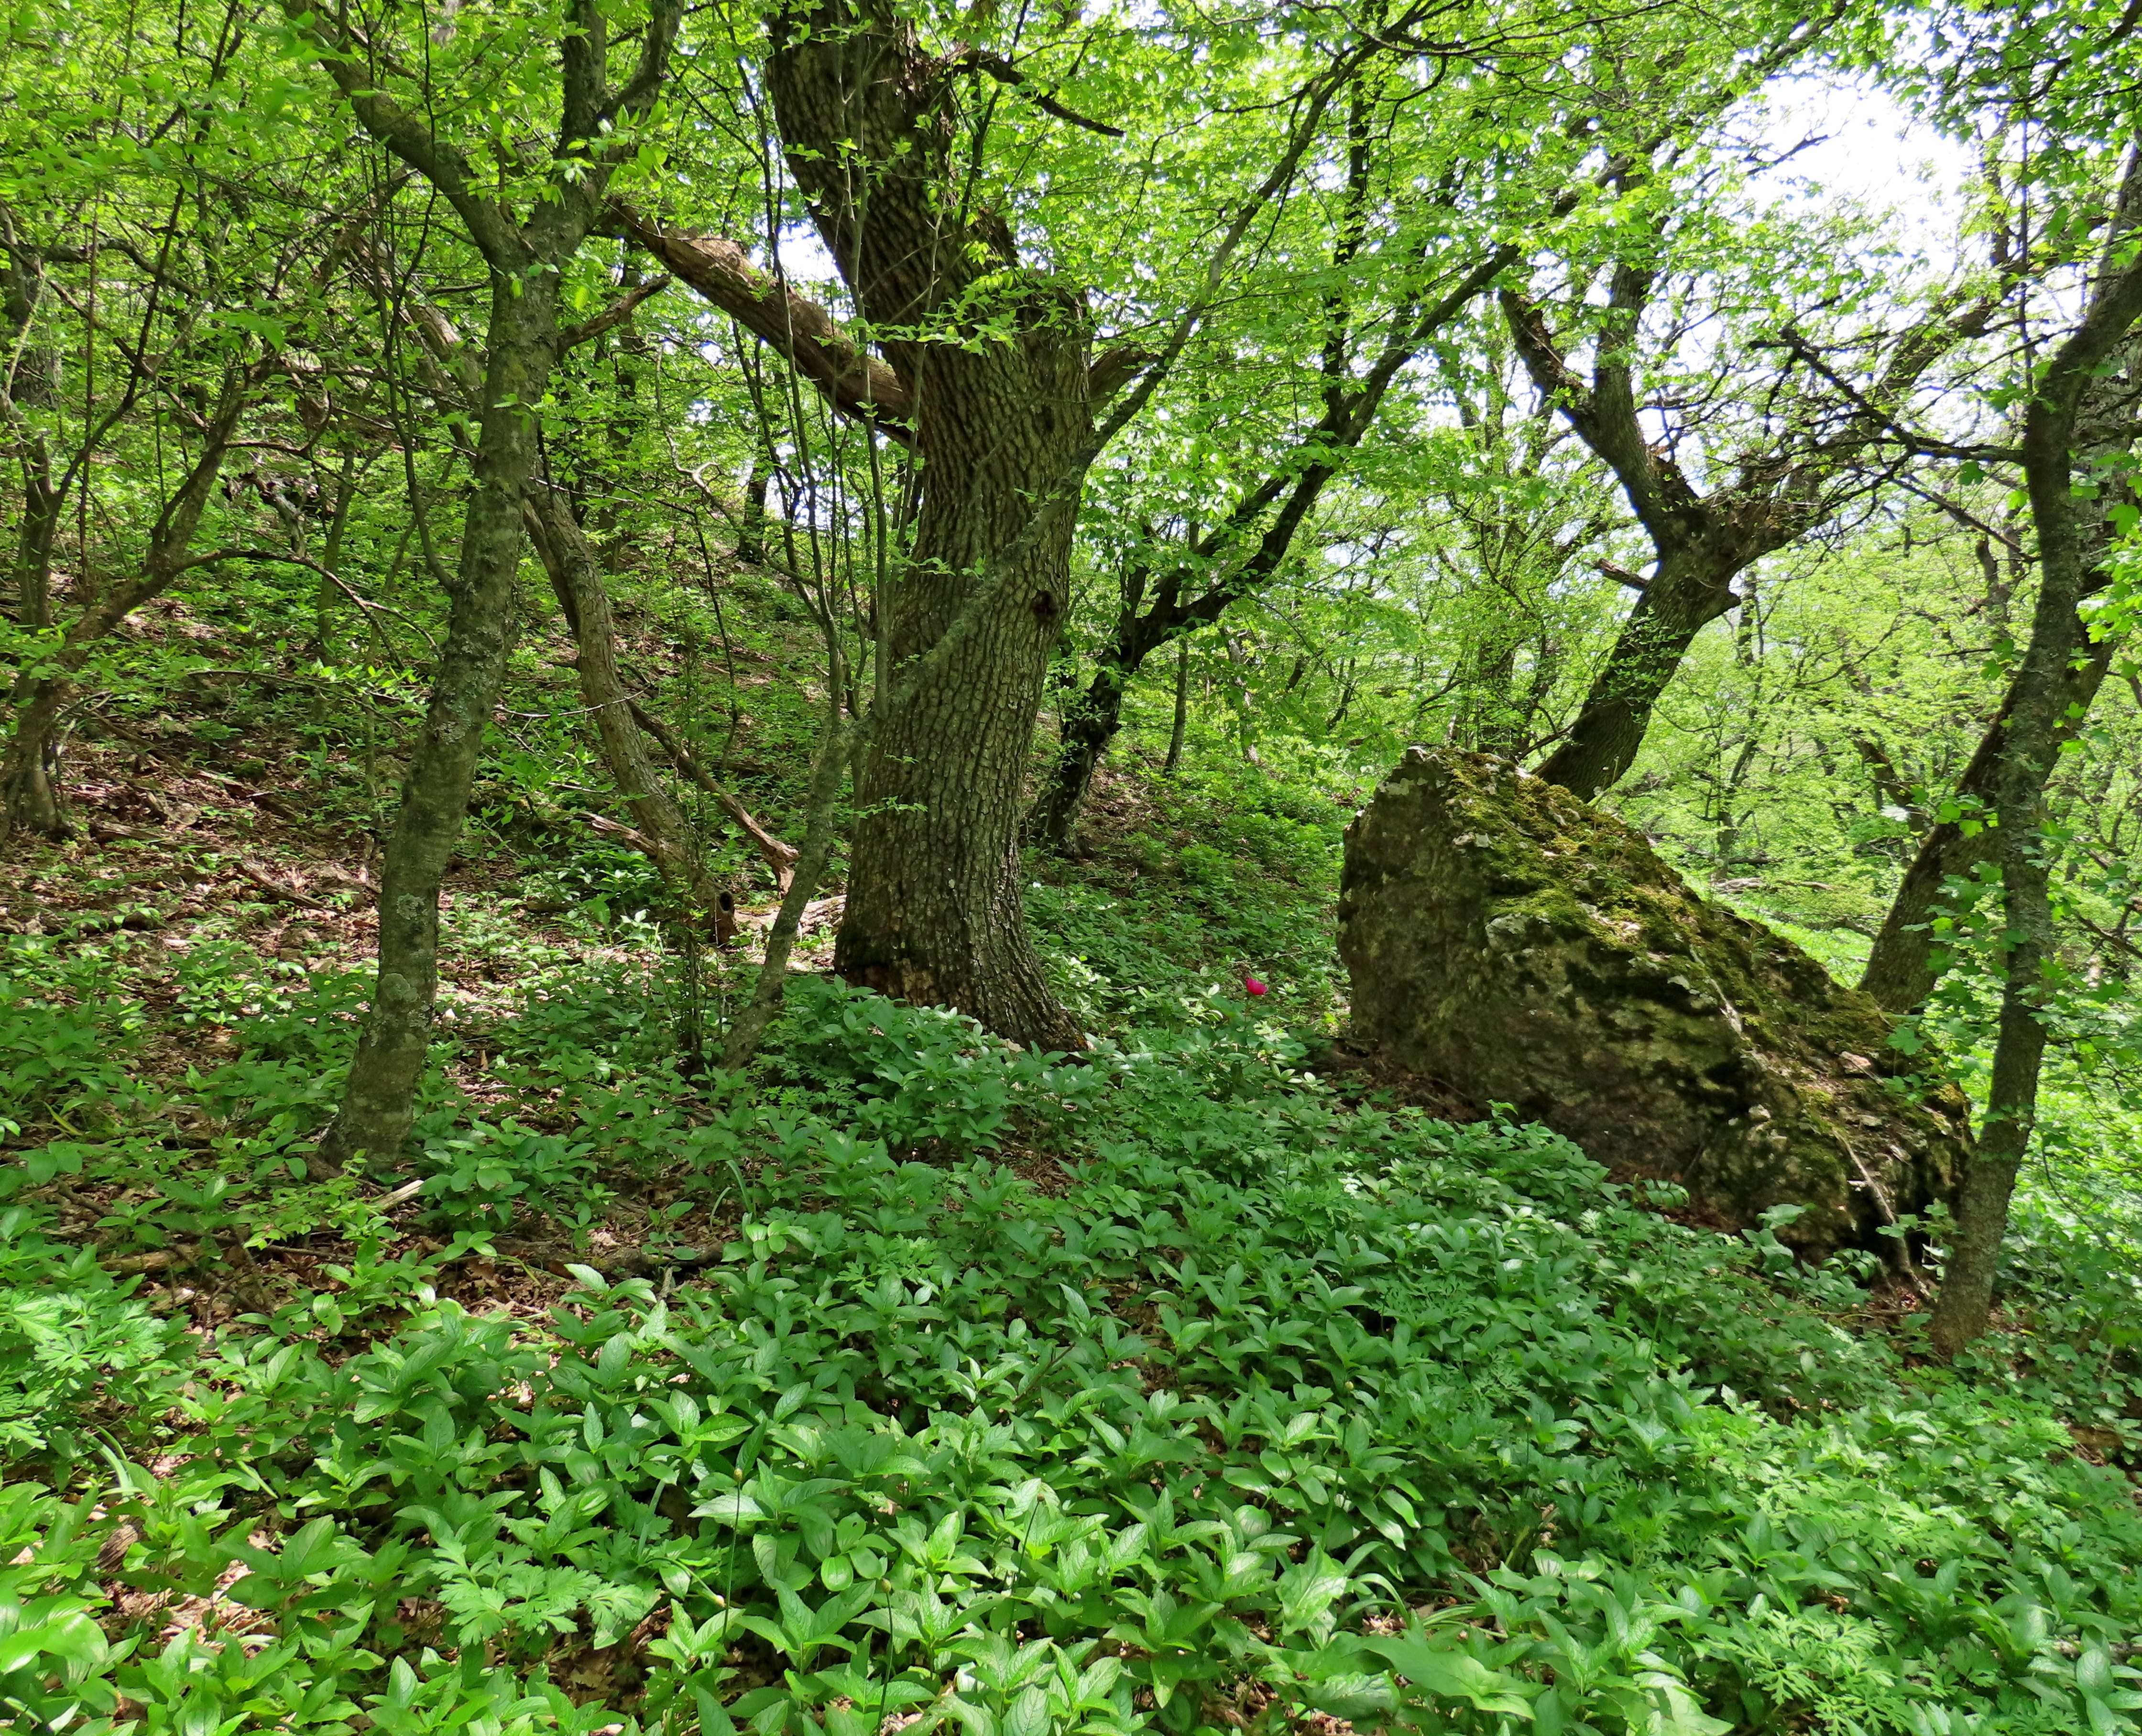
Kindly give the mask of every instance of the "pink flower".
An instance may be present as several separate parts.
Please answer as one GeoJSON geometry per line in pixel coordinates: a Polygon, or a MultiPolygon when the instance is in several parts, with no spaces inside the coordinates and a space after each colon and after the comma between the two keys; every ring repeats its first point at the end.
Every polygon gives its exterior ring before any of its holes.
{"type": "Polygon", "coordinates": [[[1252,975],[1244,975],[1243,986],[1246,993],[1252,997],[1261,997],[1268,993],[1268,985],[1252,975]]]}

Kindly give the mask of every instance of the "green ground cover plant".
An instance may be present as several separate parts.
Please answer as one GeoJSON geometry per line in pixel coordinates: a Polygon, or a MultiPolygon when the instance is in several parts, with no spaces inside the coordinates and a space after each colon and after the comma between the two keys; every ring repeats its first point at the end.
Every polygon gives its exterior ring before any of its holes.
{"type": "Polygon", "coordinates": [[[2142,1729],[2142,911],[2141,164],[2131,3],[1176,5],[509,0],[420,6],[27,2],[0,16],[0,1730],[84,1736],[2103,1736],[2142,1729]],[[2006,1181],[1814,1266],[1794,1258],[1789,1206],[1736,1234],[1674,1186],[1616,1182],[1571,1143],[1366,1053],[1335,942],[1346,823],[1413,743],[1496,756],[1627,821],[1703,895],[1784,930],[1892,1014],[1894,1045],[1962,1084],[2006,1181]]]}
{"type": "MultiPolygon", "coordinates": [[[[2077,1452],[2071,1398],[2093,1381],[2108,1408],[2132,1375],[2132,1294],[2072,1282],[2078,1227],[2041,1211],[2014,1250],[2021,1329],[1957,1372],[1918,1364],[1904,1339],[1870,1329],[1869,1263],[1799,1270],[1774,1240],[1684,1227],[1542,1130],[1351,1102],[1303,1070],[1304,1045],[1238,1002],[1123,1033],[1078,1065],[1008,1048],[957,1018],[802,979],[758,1088],[685,1086],[664,1064],[581,1044],[590,1027],[503,1019],[490,1044],[575,1086],[442,1123],[417,1199],[388,1208],[369,1182],[311,1183],[287,1161],[318,1112],[279,1087],[266,1114],[237,1082],[323,1065],[345,1038],[339,980],[326,975],[238,1025],[239,1054],[172,1092],[164,1117],[207,1129],[203,1151],[132,1135],[47,1144],[48,1165],[8,1171],[0,1416],[8,1461],[0,1680],[11,1718],[53,1730],[743,1731],[864,1736],[889,1719],[977,1732],[1276,1729],[1316,1715],[1368,1728],[1706,1736],[1745,1731],[2057,1732],[2131,1727],[2142,1528],[2125,1477],[2077,1452]],[[302,1286],[234,1284],[233,1314],[201,1333],[111,1268],[161,1250],[277,1246],[313,1233],[347,1250],[302,1286]],[[588,1249],[536,1306],[457,1300],[451,1277],[510,1230],[588,1249]],[[624,1201],[673,1263],[624,1277],[586,1235],[624,1201]],[[154,1217],[108,1199],[95,1250],[55,1237],[66,1202],[156,1175],[154,1217]],[[2066,1261],[2057,1307],[2032,1275],[2066,1261]]],[[[126,1018],[118,949],[79,979],[98,1016],[126,1018]]]]}

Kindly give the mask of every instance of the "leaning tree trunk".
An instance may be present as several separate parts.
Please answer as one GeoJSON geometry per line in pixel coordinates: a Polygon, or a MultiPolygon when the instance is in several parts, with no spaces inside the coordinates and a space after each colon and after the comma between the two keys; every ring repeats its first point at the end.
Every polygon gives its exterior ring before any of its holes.
{"type": "Polygon", "coordinates": [[[570,506],[553,490],[532,489],[525,510],[530,530],[576,644],[576,673],[604,761],[634,824],[634,841],[657,869],[678,908],[682,926],[723,944],[737,934],[733,895],[713,877],[696,829],[668,790],[652,761],[618,663],[614,617],[600,565],[570,506]]]}
{"type": "MultiPolygon", "coordinates": [[[[1960,820],[1947,820],[1930,826],[1902,880],[1872,949],[1859,986],[1888,1011],[1903,1014],[1918,1007],[1933,990],[1939,976],[1933,962],[1937,940],[1931,927],[1948,880],[1968,875],[1979,863],[1994,860],[1997,831],[1983,827],[1967,833],[1960,820]]],[[[1956,796],[1977,799],[1982,813],[1991,811],[2004,732],[2016,701],[2012,685],[1999,713],[1987,729],[1956,787],[1956,796]]],[[[2115,643],[2109,639],[2094,647],[2086,661],[2066,672],[2063,720],[2086,716],[2109,669],[2115,643]]]]}
{"type": "Polygon", "coordinates": [[[1563,742],[1538,769],[1538,776],[1591,801],[1625,775],[1642,746],[1655,707],[1700,629],[1737,604],[1730,582],[1745,563],[1709,559],[1700,550],[1666,555],[1644,590],[1563,742]]]}
{"type": "Polygon", "coordinates": [[[320,1163],[335,1167],[363,1153],[381,1165],[398,1158],[414,1118],[416,1093],[429,1048],[437,984],[438,900],[447,863],[461,836],[482,737],[491,720],[512,639],[514,584],[523,546],[522,501],[537,457],[537,426],[530,406],[541,402],[554,360],[557,332],[557,271],[543,269],[516,281],[495,272],[480,433],[446,639],[382,869],[377,980],[370,1009],[337,1117],[318,1152],[320,1163]]]}
{"type": "MultiPolygon", "coordinates": [[[[1083,1047],[1082,1037],[1051,989],[1025,926],[1019,846],[1024,777],[1048,663],[1068,609],[1072,515],[1066,511],[980,599],[982,614],[930,680],[889,708],[871,742],[859,776],[847,899],[834,966],[845,979],[913,1003],[953,1005],[1014,1040],[1053,1050],[1083,1047]]],[[[921,361],[916,441],[923,487],[911,560],[892,590],[890,650],[895,672],[930,649],[976,596],[978,581],[1025,532],[1038,503],[1061,486],[1090,427],[1083,323],[1063,295],[1034,286],[1023,298],[1021,341],[965,350],[933,347],[921,361]]]]}
{"type": "Polygon", "coordinates": [[[1071,695],[1062,717],[1057,751],[1041,795],[1028,821],[1035,841],[1058,856],[1070,854],[1078,819],[1099,765],[1122,724],[1123,708],[1130,682],[1148,652],[1164,641],[1166,635],[1154,634],[1149,644],[1128,637],[1098,665],[1087,688],[1071,695]]]}

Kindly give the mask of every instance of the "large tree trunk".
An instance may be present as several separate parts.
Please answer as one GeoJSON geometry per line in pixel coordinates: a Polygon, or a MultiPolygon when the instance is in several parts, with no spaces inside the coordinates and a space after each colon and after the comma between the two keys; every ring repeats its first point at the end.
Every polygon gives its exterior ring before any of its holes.
{"type": "Polygon", "coordinates": [[[538,427],[530,407],[541,402],[555,355],[558,273],[545,269],[516,282],[494,273],[481,419],[447,634],[382,869],[377,979],[370,1009],[336,1119],[323,1139],[318,1157],[331,1167],[364,1154],[380,1165],[398,1158],[413,1121],[416,1092],[429,1048],[437,984],[438,900],[446,866],[461,836],[477,758],[503,675],[513,630],[513,587],[523,545],[522,499],[536,461],[538,427]]]}
{"type": "MultiPolygon", "coordinates": [[[[1071,515],[1066,512],[986,599],[985,618],[956,644],[940,671],[884,719],[861,768],[846,907],[834,964],[844,978],[908,1001],[955,1006],[1017,1042],[1054,1050],[1083,1047],[1083,1039],[1049,987],[1025,927],[1019,842],[1025,776],[1047,665],[1069,605],[1071,515]]],[[[890,651],[896,670],[930,649],[969,600],[977,578],[1025,530],[1037,501],[1059,485],[1088,432],[1085,343],[1061,298],[1037,291],[1029,298],[1024,342],[976,351],[932,348],[917,397],[938,410],[917,419],[917,446],[924,488],[911,562],[892,590],[890,651]]]]}
{"type": "MultiPolygon", "coordinates": [[[[50,402],[57,372],[50,351],[29,342],[42,286],[36,260],[27,250],[10,246],[0,252],[0,308],[8,348],[17,353],[12,371],[17,376],[12,396],[0,378],[0,417],[14,438],[22,481],[22,497],[12,570],[9,601],[17,624],[36,632],[52,626],[52,575],[65,493],[55,480],[49,441],[22,417],[20,405],[50,402]]],[[[57,724],[63,710],[62,686],[53,677],[32,675],[18,681],[12,696],[17,727],[0,765],[0,841],[18,830],[57,841],[69,835],[57,778],[57,724]]]]}
{"type": "Polygon", "coordinates": [[[1091,432],[1088,323],[1078,298],[1019,263],[1004,221],[969,200],[954,78],[894,7],[873,0],[786,11],[777,19],[768,80],[789,163],[862,313],[881,332],[910,415],[920,494],[909,560],[877,606],[886,619],[891,683],[968,617],[930,670],[877,717],[859,769],[847,900],[835,959],[844,978],[910,1001],[956,1006],[1004,1036],[1051,1050],[1082,1046],[1081,1036],[1052,993],[1024,925],[1018,844],[1025,771],[1049,659],[1067,611],[1072,513],[1056,510],[1091,432]]]}
{"type": "Polygon", "coordinates": [[[0,762],[0,792],[4,792],[4,808],[0,808],[0,839],[18,831],[58,841],[72,835],[61,799],[58,776],[58,726],[71,683],[62,676],[32,678],[20,685],[16,698],[15,731],[0,762]]]}
{"type": "MultiPolygon", "coordinates": [[[[57,777],[58,731],[66,686],[62,677],[29,676],[18,683],[14,694],[15,729],[0,766],[0,840],[17,831],[57,841],[70,835],[57,777]]],[[[25,492],[13,574],[14,604],[20,625],[35,631],[52,625],[50,584],[62,498],[54,484],[50,452],[42,436],[25,440],[22,460],[25,492]]]]}

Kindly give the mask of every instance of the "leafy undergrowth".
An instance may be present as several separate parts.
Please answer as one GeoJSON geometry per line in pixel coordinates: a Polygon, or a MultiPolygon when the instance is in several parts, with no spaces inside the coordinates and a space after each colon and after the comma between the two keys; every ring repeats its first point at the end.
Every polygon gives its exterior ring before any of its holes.
{"type": "Polygon", "coordinates": [[[1029,897],[1029,919],[1047,944],[1059,991],[1086,1029],[1179,1020],[1187,1004],[1237,997],[1244,974],[1267,983],[1272,1013],[1296,1030],[1335,1023],[1345,993],[1335,946],[1335,911],[1344,829],[1365,792],[1355,779],[1330,773],[1294,782],[1243,776],[1235,766],[1191,765],[1167,777],[1102,768],[1081,824],[1081,854],[1070,861],[1038,857],[1029,897]]]}
{"type": "Polygon", "coordinates": [[[2119,1400],[2100,1324],[2080,1325],[2068,1383],[1991,1359],[1969,1379],[1918,1370],[1870,1324],[1863,1269],[1799,1270],[1767,1235],[1736,1241],[1671,1223],[1549,1133],[1347,1106],[1296,1069],[1299,1046],[1237,1011],[1128,1033],[1074,1067],[994,1045],[957,1020],[806,980],[754,1088],[680,1078],[647,1020],[645,984],[563,959],[529,978],[516,1012],[458,1034],[461,1058],[422,1121],[422,1185],[304,1176],[355,1003],[349,976],[224,964],[223,1046],[155,1087],[131,1063],[151,1022],[132,954],[29,957],[20,943],[0,999],[1,1112],[27,1128],[0,1198],[0,1692],[17,1728],[74,1733],[757,1731],[772,1736],[1371,1728],[1721,1736],[1727,1731],[2070,1732],[2131,1728],[2142,1526],[2127,1480],[2072,1451],[2076,1403],[2119,1400]]]}

